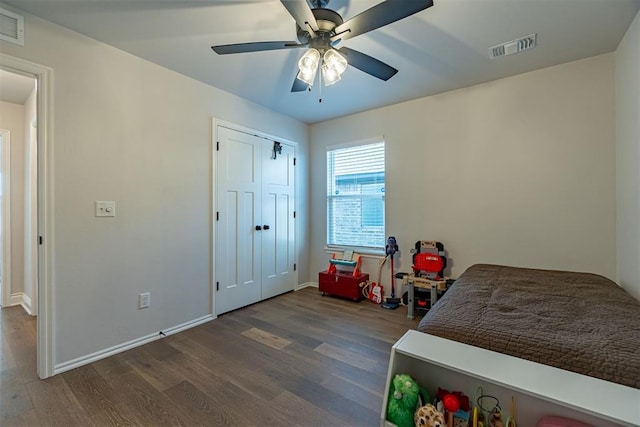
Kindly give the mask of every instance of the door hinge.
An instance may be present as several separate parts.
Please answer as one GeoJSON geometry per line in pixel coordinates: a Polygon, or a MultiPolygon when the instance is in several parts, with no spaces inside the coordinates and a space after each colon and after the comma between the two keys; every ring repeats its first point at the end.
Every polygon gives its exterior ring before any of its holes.
{"type": "Polygon", "coordinates": [[[43,244],[43,238],[44,237],[40,236],[38,238],[38,244],[41,245],[43,244]]]}
{"type": "Polygon", "coordinates": [[[219,212],[218,210],[216,213],[216,221],[219,221],[219,216],[220,218],[219,212]]]}
{"type": "Polygon", "coordinates": [[[293,213],[293,217],[295,220],[296,216],[296,211],[294,211],[293,213]]]}
{"type": "Polygon", "coordinates": [[[293,165],[296,166],[296,159],[294,156],[293,161],[293,165]]]}
{"type": "Polygon", "coordinates": [[[216,291],[219,291],[219,283],[217,280],[216,285],[216,291]]]}
{"type": "Polygon", "coordinates": [[[297,264],[294,263],[293,268],[294,271],[298,270],[297,269],[297,264]]]}
{"type": "Polygon", "coordinates": [[[216,151],[219,151],[220,149],[220,143],[221,142],[217,141],[216,146],[216,151]]]}

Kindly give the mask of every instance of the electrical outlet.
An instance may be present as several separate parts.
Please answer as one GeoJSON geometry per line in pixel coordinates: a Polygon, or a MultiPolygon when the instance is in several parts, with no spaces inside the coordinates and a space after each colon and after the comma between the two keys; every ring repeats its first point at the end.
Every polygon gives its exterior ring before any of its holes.
{"type": "Polygon", "coordinates": [[[149,308],[150,306],[150,293],[146,292],[148,293],[143,293],[139,294],[139,309],[149,308]]]}

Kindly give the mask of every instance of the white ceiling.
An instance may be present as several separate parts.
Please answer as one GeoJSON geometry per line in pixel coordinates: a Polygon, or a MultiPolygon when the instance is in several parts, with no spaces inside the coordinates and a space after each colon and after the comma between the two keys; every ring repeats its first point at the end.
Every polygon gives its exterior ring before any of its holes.
{"type": "Polygon", "coordinates": [[[0,101],[2,101],[17,104],[24,104],[35,87],[35,78],[31,77],[28,77],[0,69],[0,101]]]}
{"type": "MultiPolygon", "coordinates": [[[[3,2],[64,26],[181,73],[308,123],[313,123],[344,115],[434,94],[599,54],[614,51],[640,7],[640,0],[434,0],[434,6],[408,18],[348,40],[344,44],[383,61],[400,71],[386,83],[350,66],[337,85],[322,89],[322,104],[316,87],[310,92],[290,93],[297,69],[297,60],[305,52],[297,49],[219,56],[210,49],[211,45],[276,40],[296,40],[295,23],[279,0],[4,0],[3,2]],[[489,60],[487,48],[532,33],[538,33],[538,47],[530,52],[489,60]]],[[[376,0],[331,0],[328,7],[340,13],[346,20],[380,2],[376,0]]]]}

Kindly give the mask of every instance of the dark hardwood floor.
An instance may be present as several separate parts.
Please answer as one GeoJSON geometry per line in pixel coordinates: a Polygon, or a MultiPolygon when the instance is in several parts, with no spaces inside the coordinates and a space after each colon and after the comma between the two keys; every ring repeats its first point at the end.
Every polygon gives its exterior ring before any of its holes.
{"type": "Polygon", "coordinates": [[[15,426],[57,425],[61,426],[120,425],[295,426],[378,426],[390,349],[393,343],[409,329],[416,327],[418,321],[406,319],[406,308],[389,311],[367,301],[358,303],[331,297],[322,297],[314,287],[286,294],[224,315],[211,322],[146,345],[44,380],[36,379],[36,321],[17,306],[0,310],[2,333],[0,344],[0,426],[15,426]]]}

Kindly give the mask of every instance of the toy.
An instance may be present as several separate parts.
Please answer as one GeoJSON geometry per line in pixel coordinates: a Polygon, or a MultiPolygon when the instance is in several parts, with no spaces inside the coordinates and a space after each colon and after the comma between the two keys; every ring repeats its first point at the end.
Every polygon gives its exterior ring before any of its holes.
{"type": "Polygon", "coordinates": [[[489,414],[489,418],[488,423],[489,427],[504,427],[504,424],[502,420],[502,416],[501,412],[497,411],[493,411],[489,414]]]}
{"type": "Polygon", "coordinates": [[[419,387],[412,377],[406,374],[396,374],[393,379],[390,387],[387,411],[387,419],[399,427],[414,427],[414,414],[418,403],[419,387]]]}
{"type": "Polygon", "coordinates": [[[386,247],[386,256],[391,258],[391,280],[390,284],[391,288],[391,294],[382,305],[383,308],[390,309],[395,309],[399,307],[400,303],[400,298],[396,298],[395,293],[395,285],[394,281],[395,277],[394,272],[394,254],[399,251],[396,239],[392,235],[388,239],[386,247]]]}
{"type": "Polygon", "coordinates": [[[449,427],[453,427],[453,419],[454,413],[460,409],[460,403],[455,395],[448,393],[443,396],[442,400],[444,407],[448,413],[448,417],[447,426],[449,427]]]}
{"type": "Polygon", "coordinates": [[[471,415],[470,399],[460,391],[456,391],[450,392],[442,388],[438,387],[436,397],[436,404],[437,408],[445,412],[448,427],[455,427],[468,426],[471,415]]]}
{"type": "MultiPolygon", "coordinates": [[[[489,427],[505,427],[502,418],[502,410],[498,399],[494,396],[482,394],[477,398],[477,405],[480,411],[487,414],[487,423],[482,425],[486,425],[489,427]],[[489,399],[489,400],[496,403],[490,406],[486,406],[485,399],[489,399]]],[[[515,405],[515,400],[513,400],[511,404],[515,405]]],[[[478,426],[480,423],[478,420],[478,426]]]]}
{"type": "Polygon", "coordinates": [[[381,285],[374,282],[367,296],[373,303],[379,304],[381,303],[383,299],[384,291],[381,285]]]}
{"type": "Polygon", "coordinates": [[[444,427],[445,425],[444,417],[443,413],[439,411],[432,404],[428,404],[421,407],[416,411],[414,418],[415,423],[415,427],[444,427]]]}

